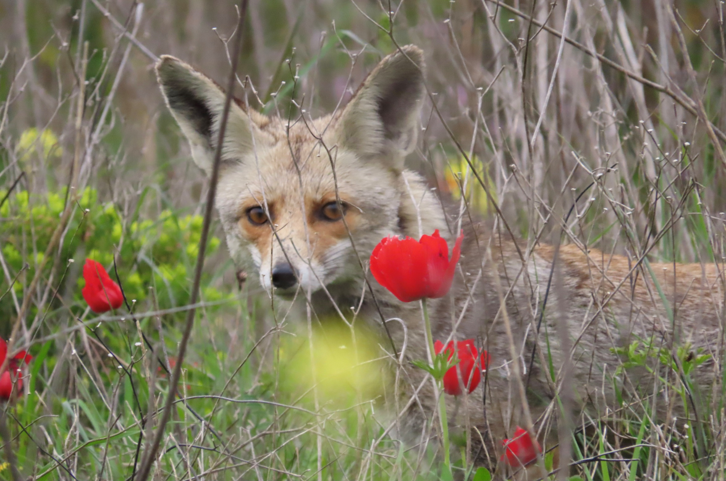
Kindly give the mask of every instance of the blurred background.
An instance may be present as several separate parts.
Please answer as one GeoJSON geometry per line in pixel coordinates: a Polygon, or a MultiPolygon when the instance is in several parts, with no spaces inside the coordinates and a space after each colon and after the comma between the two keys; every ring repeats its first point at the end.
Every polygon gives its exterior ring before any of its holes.
{"type": "MultiPolygon", "coordinates": [[[[343,105],[378,61],[401,45],[413,43],[425,50],[430,96],[422,107],[419,146],[406,165],[421,172],[443,196],[466,197],[474,214],[489,219],[501,215],[525,243],[556,242],[567,225],[563,240],[637,257],[647,252],[652,259],[708,262],[723,260],[726,184],[724,72],[726,49],[723,1],[501,0],[251,0],[246,18],[236,94],[256,109],[274,115],[325,114],[343,105]],[[490,188],[499,211],[483,193],[490,188]]],[[[128,479],[138,461],[138,447],[168,389],[166,376],[147,349],[152,346],[165,365],[172,365],[188,301],[202,223],[206,180],[191,160],[189,148],[163,102],[152,67],[160,54],[176,55],[224,85],[238,13],[235,2],[190,0],[0,0],[0,335],[5,338],[17,327],[16,346],[34,354],[22,396],[8,405],[8,422],[21,473],[53,479],[128,479]],[[135,316],[123,311],[96,317],[83,303],[81,269],[85,257],[100,261],[115,277],[114,262],[135,316]],[[51,242],[70,197],[67,187],[76,174],[78,199],[56,245],[51,242]]],[[[309,333],[294,334],[303,324],[276,310],[253,279],[240,285],[215,222],[204,273],[200,309],[182,380],[187,394],[209,394],[248,401],[236,404],[211,397],[180,403],[164,441],[157,479],[310,479],[437,479],[435,440],[408,447],[396,442],[372,414],[380,392],[352,384],[342,397],[355,402],[329,409],[310,399],[310,387],[284,377],[288,367],[304,365],[316,356],[297,343],[309,333]]],[[[616,475],[645,476],[649,463],[621,464],[616,475]]],[[[328,339],[332,350],[350,342],[350,332],[328,339]]],[[[659,455],[655,449],[638,453],[646,460],[659,455]]],[[[338,355],[322,349],[323,364],[338,355]]],[[[342,363],[356,369],[359,359],[342,363]]],[[[680,472],[689,473],[687,457],[680,472]]],[[[600,471],[589,479],[606,479],[600,471]]],[[[7,466],[0,475],[11,480],[7,466]]]]}

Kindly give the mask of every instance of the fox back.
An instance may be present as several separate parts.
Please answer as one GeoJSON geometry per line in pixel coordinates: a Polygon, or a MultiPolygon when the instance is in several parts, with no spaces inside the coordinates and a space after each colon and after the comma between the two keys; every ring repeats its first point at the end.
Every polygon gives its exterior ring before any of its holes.
{"type": "MultiPolygon", "coordinates": [[[[351,305],[372,325],[390,335],[398,356],[391,363],[405,372],[406,397],[399,403],[401,434],[419,433],[437,406],[433,388],[422,369],[412,368],[408,361],[428,358],[420,304],[400,302],[367,274],[369,256],[379,241],[388,236],[419,237],[438,229],[451,246],[458,224],[466,235],[452,293],[429,304],[434,339],[474,339],[492,358],[480,388],[461,399],[448,398],[451,425],[475,427],[477,443],[492,450],[501,449],[500,441],[519,424],[537,432],[568,417],[571,423],[586,406],[604,418],[621,403],[651,395],[650,404],[666,418],[686,412],[679,396],[673,394],[673,386],[686,386],[692,404],[687,412],[702,419],[712,394],[719,391],[716,359],[722,357],[723,278],[715,265],[646,264],[645,259],[606,254],[575,242],[560,247],[537,244],[529,249],[511,234],[504,219],[498,219],[496,230],[460,208],[448,210],[419,173],[404,169],[404,159],[416,147],[419,109],[426,92],[423,53],[410,45],[381,60],[344,109],[314,120],[304,112],[292,120],[265,116],[234,100],[223,141],[216,205],[234,264],[251,273],[265,290],[285,300],[304,297],[317,315],[349,315],[351,305]],[[645,361],[631,369],[623,369],[633,346],[645,346],[645,361]],[[691,355],[703,360],[693,371],[682,366],[691,355]]],[[[157,65],[158,78],[168,106],[189,141],[194,160],[203,171],[211,172],[226,93],[208,77],[173,57],[164,56],[157,65]]]]}

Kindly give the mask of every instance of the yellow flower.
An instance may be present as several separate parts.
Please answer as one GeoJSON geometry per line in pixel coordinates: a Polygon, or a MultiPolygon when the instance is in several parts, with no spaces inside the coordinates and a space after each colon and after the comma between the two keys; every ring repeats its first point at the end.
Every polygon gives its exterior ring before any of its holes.
{"type": "Polygon", "coordinates": [[[59,146],[57,137],[53,131],[49,129],[44,129],[39,132],[37,128],[29,128],[22,133],[19,141],[16,147],[16,151],[19,155],[21,162],[26,162],[32,154],[33,150],[37,150],[43,154],[44,159],[51,157],[60,157],[62,154],[62,148],[59,146]]]}
{"type": "Polygon", "coordinates": [[[325,401],[340,405],[349,405],[357,399],[364,400],[373,399],[382,394],[387,375],[386,364],[375,338],[364,329],[355,329],[353,333],[350,328],[337,320],[320,321],[321,327],[314,328],[311,343],[307,333],[302,332],[293,338],[284,338],[279,348],[280,364],[283,386],[296,391],[308,391],[314,386],[325,401]]]}
{"type": "MultiPolygon", "coordinates": [[[[466,201],[470,209],[484,215],[486,215],[491,207],[486,193],[480,184],[478,180],[471,171],[471,169],[463,156],[448,158],[448,165],[445,170],[444,177],[446,187],[454,199],[460,199],[465,179],[468,176],[466,183],[466,201]]],[[[492,196],[496,202],[496,188],[488,172],[488,166],[483,166],[476,156],[472,156],[470,160],[492,196]]]]}

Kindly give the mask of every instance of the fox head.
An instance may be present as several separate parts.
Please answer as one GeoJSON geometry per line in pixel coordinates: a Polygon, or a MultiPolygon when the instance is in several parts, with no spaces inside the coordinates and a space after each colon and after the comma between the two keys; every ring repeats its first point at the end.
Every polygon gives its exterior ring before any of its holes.
{"type": "MultiPolygon", "coordinates": [[[[247,107],[240,101],[232,102],[222,147],[218,189],[215,204],[219,213],[231,254],[238,267],[252,268],[259,273],[259,281],[266,290],[288,297],[300,290],[307,293],[362,278],[362,268],[377,243],[385,236],[399,234],[417,236],[425,223],[417,212],[421,201],[437,205],[419,178],[403,169],[404,158],[415,148],[418,128],[418,114],[425,91],[423,53],[416,46],[407,46],[382,60],[364,82],[346,107],[337,113],[312,120],[304,114],[292,119],[265,116],[247,107]]],[[[226,93],[212,80],[176,58],[164,55],[156,66],[159,83],[169,108],[189,142],[194,160],[205,173],[211,173],[226,93]]]]}

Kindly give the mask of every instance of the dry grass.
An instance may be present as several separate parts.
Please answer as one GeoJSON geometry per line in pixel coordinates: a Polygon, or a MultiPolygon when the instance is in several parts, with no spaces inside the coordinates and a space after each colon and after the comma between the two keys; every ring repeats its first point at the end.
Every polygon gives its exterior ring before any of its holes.
{"type": "MultiPolygon", "coordinates": [[[[512,5],[490,0],[435,0],[398,2],[251,0],[237,70],[253,107],[273,113],[289,111],[292,92],[312,115],[327,113],[346,100],[376,62],[399,45],[415,43],[427,53],[429,97],[422,111],[419,148],[408,161],[444,193],[458,195],[457,177],[472,193],[472,208],[489,217],[498,215],[482,189],[490,189],[503,217],[529,247],[536,242],[574,242],[637,259],[720,263],[724,260],[726,105],[724,82],[726,50],[722,2],[525,2],[512,5]],[[472,176],[464,158],[469,158],[480,176],[472,176]],[[592,182],[569,219],[566,214],[592,182]]],[[[0,210],[0,334],[35,355],[24,397],[6,406],[7,430],[0,431],[17,459],[0,471],[0,477],[46,479],[128,479],[144,458],[169,387],[160,363],[172,368],[189,302],[195,260],[207,187],[159,94],[152,66],[157,55],[173,53],[223,83],[230,69],[229,42],[238,18],[233,1],[156,0],[142,5],[128,0],[0,0],[0,210]],[[79,295],[81,260],[91,254],[115,258],[135,314],[93,316],[79,295]]],[[[252,282],[239,291],[234,269],[221,248],[207,259],[197,318],[178,390],[181,398],[161,439],[160,461],[151,466],[155,479],[438,479],[436,435],[426,435],[416,444],[402,444],[388,435],[389,424],[373,419],[376,403],[352,401],[344,407],[323,406],[285,377],[300,347],[288,343],[296,323],[252,282]]],[[[702,428],[658,424],[647,417],[649,399],[623,409],[606,424],[597,415],[575,421],[572,475],[587,479],[724,479],[724,421],[718,386],[716,401],[701,412],[702,428]]]]}

